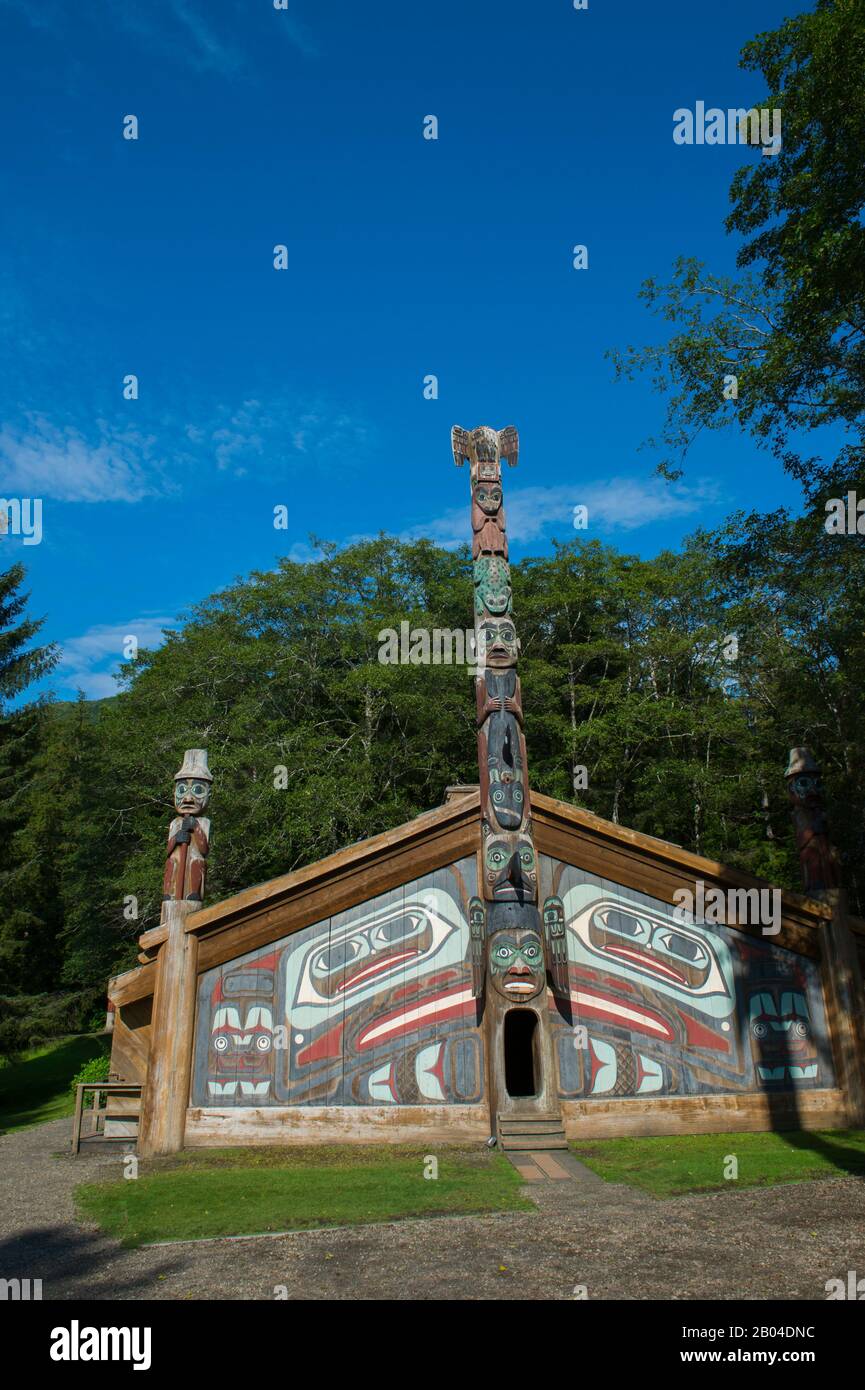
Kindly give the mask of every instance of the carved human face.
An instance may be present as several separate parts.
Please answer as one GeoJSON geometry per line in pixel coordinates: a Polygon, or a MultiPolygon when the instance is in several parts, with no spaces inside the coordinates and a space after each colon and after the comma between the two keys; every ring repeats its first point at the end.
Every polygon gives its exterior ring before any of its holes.
{"type": "Polygon", "coordinates": [[[501,996],[511,1001],[529,999],[539,994],[545,983],[545,970],[542,944],[539,934],[532,930],[499,931],[492,940],[490,948],[490,970],[493,986],[501,996]]]}
{"type": "Polygon", "coordinates": [[[498,514],[502,504],[502,487],[500,483],[481,480],[476,486],[474,497],[477,504],[486,515],[491,516],[498,514]]]}
{"type": "Polygon", "coordinates": [[[509,568],[508,564],[497,556],[483,556],[476,561],[474,567],[474,575],[476,602],[476,609],[478,613],[488,612],[494,615],[503,615],[510,611],[512,593],[509,568]]]}
{"type": "Polygon", "coordinates": [[[176,779],[174,799],[176,808],[181,815],[199,816],[203,813],[209,801],[211,788],[210,783],[202,779],[184,777],[176,779]]]}
{"type": "Polygon", "coordinates": [[[515,665],[518,657],[519,643],[513,621],[507,618],[493,618],[483,622],[478,632],[479,657],[481,664],[494,668],[507,668],[515,665]]]}
{"type": "Polygon", "coordinates": [[[808,804],[814,804],[822,798],[822,785],[819,775],[812,773],[800,773],[790,779],[789,788],[792,800],[808,804]]]}

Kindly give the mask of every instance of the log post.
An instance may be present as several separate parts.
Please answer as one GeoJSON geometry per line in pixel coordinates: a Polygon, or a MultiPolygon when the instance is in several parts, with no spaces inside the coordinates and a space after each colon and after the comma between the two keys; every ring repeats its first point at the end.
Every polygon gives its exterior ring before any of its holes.
{"type": "Polygon", "coordinates": [[[156,961],[150,1054],[146,1080],[143,1087],[138,1146],[141,1155],[170,1154],[183,1148],[194,1047],[194,1028],[198,962],[198,938],[186,929],[186,918],[202,906],[210,838],[210,821],[200,813],[208,806],[212,782],[205,749],[188,749],[175,780],[175,805],[178,815],[172,820],[169,831],[164,881],[161,924],[168,929],[166,939],[160,944],[156,961]]]}
{"type": "Polygon", "coordinates": [[[165,904],[162,921],[168,928],[168,937],[161,945],[157,956],[150,1053],[147,1076],[143,1091],[138,1150],[143,1155],[174,1153],[183,1148],[194,1042],[194,1027],[198,955],[198,937],[185,929],[186,918],[198,905],[179,902],[165,904]]]}
{"type": "Polygon", "coordinates": [[[829,836],[819,768],[809,750],[803,747],[791,749],[786,775],[805,895],[827,904],[832,912],[823,929],[821,944],[821,970],[828,1008],[840,1089],[843,1093],[848,1125],[857,1128],[865,1127],[865,993],[855,940],[847,919],[846,898],[840,883],[838,856],[829,836]]]}

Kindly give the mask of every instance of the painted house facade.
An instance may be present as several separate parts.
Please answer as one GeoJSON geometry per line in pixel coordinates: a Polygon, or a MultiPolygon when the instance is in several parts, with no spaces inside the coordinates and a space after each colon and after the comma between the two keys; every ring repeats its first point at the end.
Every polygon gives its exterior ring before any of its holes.
{"type": "MultiPolygon", "coordinates": [[[[148,1132],[148,1074],[153,1057],[171,1053],[170,1107],[179,1119],[180,1142],[191,1146],[322,1140],[507,1139],[508,1119],[569,1137],[790,1127],[840,1127],[855,1122],[859,1055],[850,1016],[834,975],[831,906],[783,892],[777,931],[746,922],[682,922],[681,890],[723,890],[725,903],[747,907],[765,884],[664,842],[622,828],[579,809],[532,792],[532,819],[539,856],[539,899],[564,904],[567,991],[523,960],[502,961],[503,1019],[472,991],[471,907],[482,868],[479,788],[453,788],[445,805],[393,831],[183,918],[183,950],[196,958],[184,995],[189,1018],[170,1017],[154,1036],[154,1000],[171,929],[164,924],[142,937],[142,964],[109,985],[115,1016],[111,1070],[117,1079],[144,1083],[142,1129],[148,1132]]],[[[847,929],[862,950],[865,925],[847,917],[847,929]]]]}

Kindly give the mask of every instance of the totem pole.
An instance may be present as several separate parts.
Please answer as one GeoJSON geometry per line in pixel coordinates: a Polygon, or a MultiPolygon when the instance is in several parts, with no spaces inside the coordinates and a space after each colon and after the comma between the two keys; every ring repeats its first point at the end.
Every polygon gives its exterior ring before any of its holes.
{"type": "Polygon", "coordinates": [[[805,893],[810,896],[839,888],[837,853],[830,841],[823,800],[823,790],[819,769],[809,749],[804,747],[791,749],[785,774],[805,893]]]}
{"type": "Polygon", "coordinates": [[[139,1151],[145,1155],[174,1153],[183,1146],[191,1076],[198,965],[198,936],[189,928],[187,919],[201,908],[205,892],[206,862],[210,847],[210,819],[202,814],[207,808],[213,783],[205,749],[188,749],[174,780],[174,804],[177,814],[170,823],[163,881],[163,895],[156,966],[150,1053],[139,1128],[139,1151]]]}
{"type": "Polygon", "coordinates": [[[207,763],[207,751],[200,749],[190,749],[185,752],[182,766],[175,776],[174,801],[178,814],[170,823],[163,887],[163,902],[182,901],[199,904],[203,902],[206,870],[206,860],[209,850],[210,820],[202,815],[209,801],[212,779],[207,763]]]}
{"type": "Polygon", "coordinates": [[[839,859],[829,834],[819,767],[807,746],[791,749],[785,774],[805,894],[828,905],[832,916],[825,924],[822,935],[821,963],[825,990],[830,1006],[840,1085],[844,1094],[849,1124],[858,1127],[865,1125],[865,996],[856,942],[848,922],[845,896],[840,884],[839,859]]]}
{"type": "Polygon", "coordinates": [[[552,1070],[547,1021],[545,952],[538,903],[538,859],[533,841],[521,688],[516,669],[520,647],[514,622],[501,470],[502,458],[513,468],[518,462],[518,434],[512,426],[500,431],[483,426],[469,432],[456,426],[451,433],[455,465],[469,464],[477,674],[475,678],[478,758],[481,795],[481,895],[470,903],[474,994],[480,998],[488,993],[488,1041],[492,1050],[494,1102],[501,1111],[511,1108],[506,1084],[504,1054],[505,1019],[516,1006],[530,1009],[537,1017],[535,1094],[532,1099],[549,1107],[552,1070]]]}

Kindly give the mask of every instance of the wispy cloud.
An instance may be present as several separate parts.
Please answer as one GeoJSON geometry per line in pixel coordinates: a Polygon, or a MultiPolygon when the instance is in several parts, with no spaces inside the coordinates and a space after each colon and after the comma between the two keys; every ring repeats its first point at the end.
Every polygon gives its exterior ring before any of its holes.
{"type": "Polygon", "coordinates": [[[162,0],[160,5],[125,3],[121,0],[88,0],[86,5],[70,6],[66,0],[0,0],[0,8],[14,11],[37,30],[58,36],[82,33],[88,23],[103,34],[110,29],[125,34],[162,59],[226,76],[247,75],[256,70],[254,46],[257,39],[270,46],[288,43],[306,57],[315,57],[319,49],[312,31],[290,12],[275,10],[270,2],[259,11],[246,0],[219,0],[217,7],[202,0],[162,0]]]}
{"type": "Polygon", "coordinates": [[[373,432],[367,423],[325,399],[308,402],[280,399],[267,404],[250,398],[237,406],[220,406],[202,413],[197,421],[156,420],[148,432],[98,419],[87,431],[69,422],[58,424],[34,413],[25,416],[21,422],[0,424],[0,484],[4,495],[33,496],[67,502],[138,502],[145,498],[183,491],[189,478],[199,478],[209,468],[243,478],[253,467],[259,475],[283,477],[287,469],[334,468],[360,460],[373,444],[373,432]]]}
{"type": "Polygon", "coordinates": [[[113,673],[129,661],[130,639],[134,639],[139,649],[159,647],[164,640],[164,628],[174,628],[175,620],[167,617],[137,617],[124,624],[102,625],[93,626],[81,635],[67,639],[62,644],[62,654],[57,671],[65,687],[82,690],[89,698],[96,699],[116,694],[118,686],[113,673]]]}
{"type": "Polygon", "coordinates": [[[162,463],[153,438],[128,428],[121,429],[99,420],[90,439],[70,425],[56,426],[41,416],[28,416],[26,426],[0,425],[0,475],[7,493],[53,498],[62,501],[113,501],[134,502],[163,490],[162,463]]]}
{"type": "MultiPolygon", "coordinates": [[[[549,487],[507,488],[505,503],[509,540],[520,543],[535,541],[562,527],[569,533],[573,531],[574,507],[581,505],[588,508],[588,533],[598,530],[628,532],[649,524],[697,514],[705,507],[719,500],[718,486],[711,480],[699,480],[693,485],[669,484],[660,479],[615,477],[599,481],[549,487]]],[[[448,549],[456,548],[468,539],[466,506],[451,509],[430,521],[407,528],[399,538],[406,540],[426,538],[448,549]]]]}

